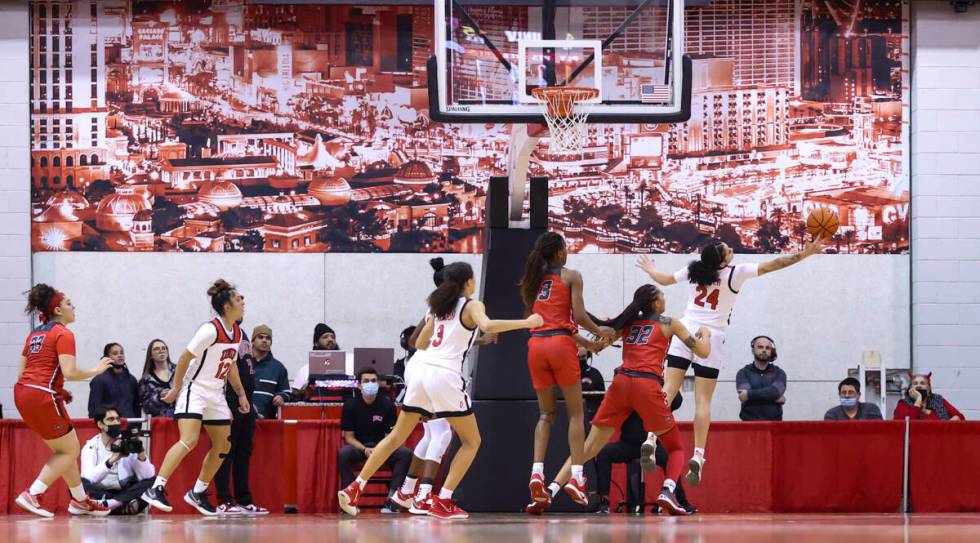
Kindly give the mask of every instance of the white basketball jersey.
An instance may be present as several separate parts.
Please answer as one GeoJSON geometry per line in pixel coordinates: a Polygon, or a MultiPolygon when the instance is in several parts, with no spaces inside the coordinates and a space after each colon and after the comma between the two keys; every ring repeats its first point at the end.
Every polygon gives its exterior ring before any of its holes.
{"type": "MultiPolygon", "coordinates": [[[[711,285],[705,286],[689,283],[690,292],[684,317],[701,325],[721,331],[727,330],[737,296],[745,280],[758,276],[758,264],[741,264],[736,266],[728,266],[720,271],[719,281],[711,285]]],[[[689,282],[688,270],[685,268],[675,273],[674,278],[679,283],[689,282]]],[[[696,329],[689,332],[695,333],[696,329]]]]}
{"type": "Polygon", "coordinates": [[[469,329],[462,323],[462,316],[465,305],[469,302],[468,298],[460,297],[453,312],[444,319],[436,318],[433,324],[433,333],[428,348],[418,354],[422,354],[421,359],[429,364],[438,366],[458,372],[462,372],[464,360],[476,337],[477,328],[469,329]]]}
{"type": "Polygon", "coordinates": [[[230,334],[225,329],[219,317],[202,325],[186,349],[196,356],[190,363],[184,380],[188,385],[193,384],[215,391],[220,391],[224,388],[227,378],[232,366],[236,364],[239,351],[243,338],[239,325],[235,324],[230,334]]]}

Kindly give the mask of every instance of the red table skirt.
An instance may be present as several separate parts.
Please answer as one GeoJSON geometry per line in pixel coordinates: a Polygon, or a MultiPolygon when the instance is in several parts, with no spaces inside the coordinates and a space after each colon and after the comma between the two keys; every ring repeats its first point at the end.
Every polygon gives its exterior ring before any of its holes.
{"type": "MultiPolygon", "coordinates": [[[[704,485],[688,489],[689,500],[706,513],[799,512],[899,512],[902,503],[904,421],[874,422],[797,422],[763,423],[721,422],[713,423],[707,449],[704,485]]],[[[279,513],[286,503],[296,503],[302,513],[335,513],[338,482],[336,455],[343,441],[337,420],[315,420],[288,425],[280,421],[259,421],[254,442],[251,485],[257,501],[279,513]]],[[[913,512],[980,511],[980,498],[974,474],[980,473],[980,422],[913,422],[910,434],[910,495],[913,512]]],[[[17,494],[29,486],[50,454],[44,443],[19,420],[0,420],[0,514],[20,511],[13,502],[17,494]]],[[[176,512],[191,512],[178,495],[192,486],[210,442],[203,432],[199,443],[169,480],[176,512]]],[[[153,419],[151,457],[158,466],[170,446],[177,441],[177,427],[172,419],[153,419]]],[[[64,483],[59,481],[45,494],[45,505],[57,511],[65,511],[69,499],[64,483]]],[[[83,419],[72,421],[82,443],[96,433],[93,422],[83,419]]],[[[663,473],[658,471],[646,479],[647,497],[652,501],[658,491],[663,473]]],[[[694,447],[691,424],[680,425],[687,449],[694,447]]],[[[625,489],[624,470],[618,469],[613,472],[619,487],[625,489]]],[[[408,444],[414,444],[420,435],[417,431],[408,444]]]]}

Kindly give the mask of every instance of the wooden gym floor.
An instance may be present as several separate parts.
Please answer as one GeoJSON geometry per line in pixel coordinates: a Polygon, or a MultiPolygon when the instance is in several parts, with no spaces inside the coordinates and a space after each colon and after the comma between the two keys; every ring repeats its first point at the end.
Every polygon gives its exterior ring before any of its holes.
{"type": "Polygon", "coordinates": [[[541,517],[512,514],[476,514],[466,521],[439,521],[430,518],[383,514],[362,514],[357,520],[333,515],[273,515],[261,518],[215,519],[196,516],[154,515],[148,517],[74,518],[64,515],[49,519],[18,515],[0,517],[0,542],[19,543],[64,542],[69,543],[132,543],[143,541],[166,543],[202,542],[263,543],[322,543],[441,542],[464,543],[555,542],[692,543],[968,543],[980,542],[980,514],[969,513],[932,515],[839,514],[811,515],[709,515],[681,518],[615,515],[557,514],[541,517]]]}

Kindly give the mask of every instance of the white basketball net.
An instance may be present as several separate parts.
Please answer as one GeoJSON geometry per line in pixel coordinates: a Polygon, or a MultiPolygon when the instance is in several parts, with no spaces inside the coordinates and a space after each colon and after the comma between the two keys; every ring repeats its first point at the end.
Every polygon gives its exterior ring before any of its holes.
{"type": "Polygon", "coordinates": [[[599,91],[593,88],[571,87],[539,87],[532,90],[532,95],[538,99],[548,126],[550,135],[550,149],[552,153],[560,154],[575,153],[580,151],[587,132],[585,123],[594,103],[590,101],[597,96],[599,91]]]}

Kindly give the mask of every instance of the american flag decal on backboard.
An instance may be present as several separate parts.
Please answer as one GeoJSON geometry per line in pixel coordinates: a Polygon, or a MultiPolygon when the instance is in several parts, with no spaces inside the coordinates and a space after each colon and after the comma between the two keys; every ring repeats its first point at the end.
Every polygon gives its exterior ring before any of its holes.
{"type": "Polygon", "coordinates": [[[640,101],[643,103],[665,103],[670,101],[671,95],[671,88],[669,85],[647,84],[641,84],[640,101]]]}

